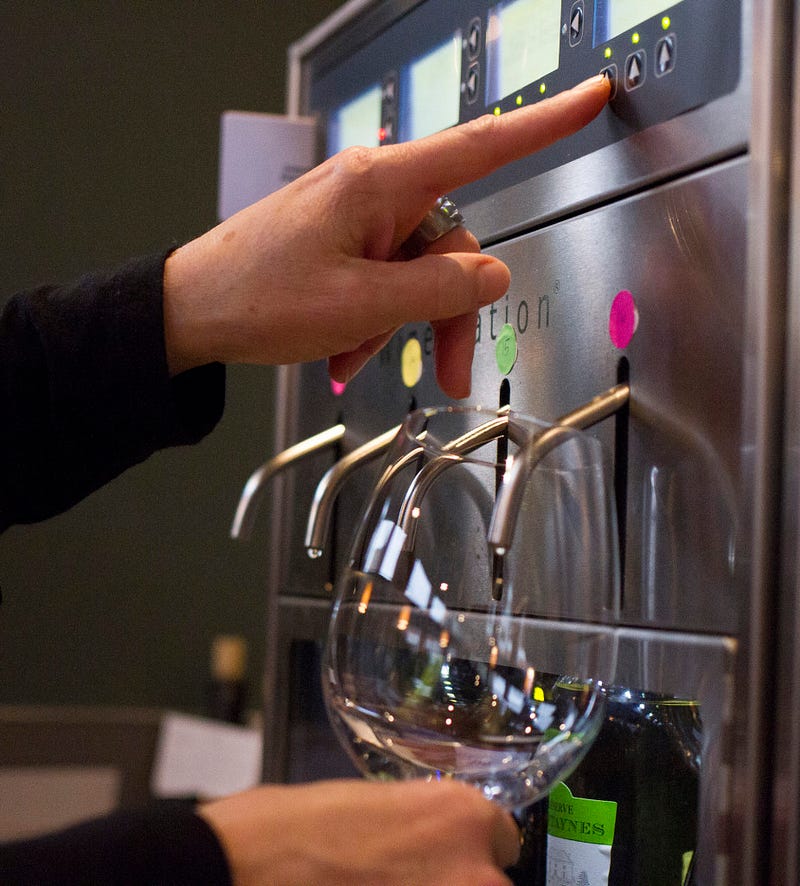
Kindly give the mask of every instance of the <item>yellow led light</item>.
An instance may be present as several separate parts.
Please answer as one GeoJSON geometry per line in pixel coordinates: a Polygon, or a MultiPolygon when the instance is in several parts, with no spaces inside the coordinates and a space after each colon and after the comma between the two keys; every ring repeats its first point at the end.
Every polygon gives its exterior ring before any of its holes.
{"type": "Polygon", "coordinates": [[[501,112],[501,108],[498,106],[496,106],[493,111],[494,115],[496,116],[500,116],[501,112]]]}
{"type": "Polygon", "coordinates": [[[604,57],[605,59],[609,59],[613,56],[613,52],[611,47],[606,47],[604,50],[604,57]]]}
{"type": "Polygon", "coordinates": [[[520,107],[523,103],[523,99],[521,95],[517,95],[516,100],[516,105],[520,107]]]}
{"type": "Polygon", "coordinates": [[[632,43],[635,45],[639,43],[640,41],[640,36],[639,32],[634,32],[632,35],[632,43]]]}
{"type": "Polygon", "coordinates": [[[670,28],[671,24],[671,20],[669,16],[664,16],[661,21],[662,29],[666,31],[670,28]]]}
{"type": "Polygon", "coordinates": [[[540,94],[544,95],[546,91],[547,88],[545,83],[541,83],[539,88],[540,94]]]}

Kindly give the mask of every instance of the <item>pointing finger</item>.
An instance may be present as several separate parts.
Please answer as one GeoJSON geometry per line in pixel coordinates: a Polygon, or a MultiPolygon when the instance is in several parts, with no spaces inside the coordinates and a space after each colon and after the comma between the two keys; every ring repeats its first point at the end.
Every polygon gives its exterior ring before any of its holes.
{"type": "Polygon", "coordinates": [[[420,140],[383,148],[382,160],[390,160],[394,168],[393,180],[397,183],[399,203],[415,204],[421,199],[429,203],[442,194],[483,177],[501,166],[529,155],[578,130],[590,122],[604,107],[610,96],[610,83],[604,75],[599,74],[571,89],[536,104],[498,116],[487,115],[420,140]]]}

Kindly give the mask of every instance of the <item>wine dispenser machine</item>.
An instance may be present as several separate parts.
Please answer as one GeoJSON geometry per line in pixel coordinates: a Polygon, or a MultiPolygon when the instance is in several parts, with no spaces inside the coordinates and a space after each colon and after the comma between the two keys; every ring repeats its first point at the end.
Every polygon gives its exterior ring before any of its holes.
{"type": "MultiPolygon", "coordinates": [[[[800,354],[796,150],[798,4],[782,0],[353,0],[289,50],[289,117],[315,120],[319,160],[351,145],[379,146],[420,137],[485,114],[505,115],[606,70],[614,97],[598,118],[578,134],[450,195],[486,252],[500,257],[513,272],[509,294],[479,314],[470,402],[554,421],[611,388],[630,392],[626,404],[588,431],[613,453],[622,578],[617,600],[542,601],[532,616],[563,630],[563,622],[612,624],[618,640],[616,676],[608,691],[607,721],[578,769],[545,800],[525,812],[523,860],[512,875],[517,883],[742,886],[800,883],[800,607],[797,554],[800,537],[800,354]]],[[[423,324],[404,328],[345,388],[331,383],[324,363],[280,368],[277,386],[275,455],[247,483],[233,532],[267,553],[267,657],[265,675],[265,780],[291,782],[356,773],[331,732],[321,697],[319,672],[334,583],[362,507],[374,486],[389,433],[412,408],[448,404],[433,375],[433,330],[423,324]]]]}

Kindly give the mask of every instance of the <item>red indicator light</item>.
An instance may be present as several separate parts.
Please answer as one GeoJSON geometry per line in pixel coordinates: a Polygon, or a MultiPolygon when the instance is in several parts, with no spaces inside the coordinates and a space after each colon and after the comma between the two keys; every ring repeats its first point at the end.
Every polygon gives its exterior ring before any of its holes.
{"type": "Polygon", "coordinates": [[[384,142],[386,139],[387,134],[385,128],[380,128],[378,132],[378,137],[380,142],[384,142]]]}

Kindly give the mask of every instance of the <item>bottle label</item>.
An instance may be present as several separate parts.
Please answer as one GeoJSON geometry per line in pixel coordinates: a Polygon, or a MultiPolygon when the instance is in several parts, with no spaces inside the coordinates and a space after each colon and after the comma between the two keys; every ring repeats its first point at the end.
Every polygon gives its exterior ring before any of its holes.
{"type": "Polygon", "coordinates": [[[683,854],[683,869],[682,884],[684,886],[688,883],[694,854],[694,851],[688,851],[683,854]]]}
{"type": "Polygon", "coordinates": [[[567,785],[560,783],[551,793],[548,806],[547,886],[599,886],[608,882],[617,811],[617,802],[574,797],[567,785]]]}

